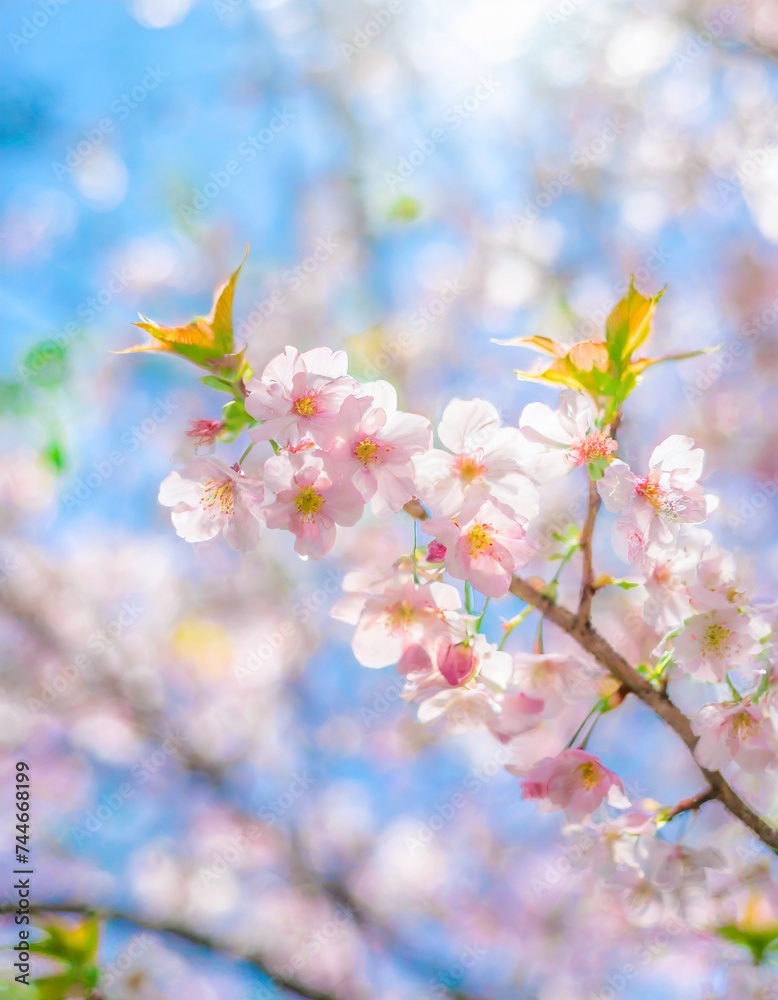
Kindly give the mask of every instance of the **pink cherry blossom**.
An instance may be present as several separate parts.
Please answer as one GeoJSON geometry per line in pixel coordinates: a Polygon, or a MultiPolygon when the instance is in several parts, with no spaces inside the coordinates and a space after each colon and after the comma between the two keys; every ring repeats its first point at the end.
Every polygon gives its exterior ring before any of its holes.
{"type": "Polygon", "coordinates": [[[480,592],[491,597],[500,597],[508,592],[513,574],[520,567],[526,564],[533,553],[533,547],[526,539],[525,522],[511,509],[490,499],[482,500],[480,496],[474,495],[468,498],[457,520],[441,518],[421,522],[421,528],[446,548],[445,563],[447,571],[455,578],[469,581],[480,592]]]}
{"type": "Polygon", "coordinates": [[[533,766],[522,778],[521,785],[524,799],[537,799],[546,810],[563,809],[570,822],[579,822],[591,814],[606,800],[610,806],[625,808],[630,804],[624,793],[623,784],[616,774],[605,768],[598,758],[580,749],[566,749],[555,757],[543,759],[533,766]]]}
{"type": "Polygon", "coordinates": [[[702,765],[712,770],[719,770],[733,761],[746,771],[761,772],[774,762],[778,748],[775,731],[771,722],[764,714],[760,706],[744,701],[710,704],[702,708],[692,723],[692,727],[699,740],[695,750],[695,756],[702,765]]]}
{"type": "Polygon", "coordinates": [[[759,642],[766,630],[763,624],[734,608],[695,615],[685,621],[682,631],[673,640],[674,652],[679,668],[700,680],[723,681],[728,671],[736,667],[742,668],[749,664],[762,648],[759,642]]]}
{"type": "Polygon", "coordinates": [[[522,456],[527,450],[527,443],[517,428],[502,427],[498,413],[490,403],[480,399],[465,401],[455,398],[447,405],[438,429],[439,438],[448,451],[432,448],[413,458],[419,495],[436,516],[454,517],[460,513],[467,497],[476,492],[481,498],[489,496],[518,511],[528,520],[536,516],[538,508],[537,491],[522,470],[522,456]]]}
{"type": "Polygon", "coordinates": [[[386,382],[373,382],[362,387],[369,394],[362,397],[348,396],[342,404],[333,427],[333,434],[336,439],[330,453],[338,471],[351,480],[360,492],[365,502],[372,501],[373,510],[377,514],[400,510],[414,495],[412,456],[428,450],[432,440],[431,425],[425,417],[398,412],[395,390],[386,382]]]}
{"type": "Polygon", "coordinates": [[[583,699],[591,698],[597,695],[600,682],[604,676],[602,670],[593,664],[588,664],[574,656],[565,654],[520,652],[513,655],[514,667],[512,685],[532,698],[539,699],[543,705],[544,716],[548,718],[558,715],[567,707],[583,699]]]}
{"type": "Polygon", "coordinates": [[[411,573],[399,571],[377,581],[365,573],[349,573],[343,583],[347,594],[333,607],[332,616],[338,619],[356,625],[353,641],[354,656],[365,667],[384,667],[398,662],[409,647],[427,645],[451,633],[444,613],[458,609],[462,605],[459,595],[452,585],[435,582],[416,586],[411,573]]]}
{"type": "Polygon", "coordinates": [[[441,641],[437,643],[436,667],[425,674],[419,669],[425,661],[419,655],[413,657],[415,670],[407,672],[408,657],[405,666],[409,684],[404,694],[405,699],[421,702],[418,715],[420,721],[429,722],[444,715],[456,727],[471,728],[485,724],[492,727],[501,710],[501,696],[510,678],[512,667],[510,655],[501,651],[482,634],[470,634],[471,618],[463,615],[459,622],[454,624],[454,631],[470,633],[466,641],[454,642],[441,641]]]}
{"type": "Polygon", "coordinates": [[[248,394],[245,404],[248,414],[264,422],[250,433],[256,441],[276,440],[281,446],[297,445],[307,437],[325,449],[331,443],[334,424],[343,402],[347,396],[361,392],[359,383],[347,375],[347,357],[344,351],[333,352],[328,348],[318,348],[302,353],[288,345],[282,354],[270,361],[259,378],[251,380],[247,386],[248,394]]]}
{"type": "Polygon", "coordinates": [[[173,470],[160,485],[159,503],[173,508],[171,517],[178,535],[189,542],[207,541],[221,532],[232,548],[244,550],[255,547],[259,539],[260,527],[264,522],[264,512],[261,508],[264,492],[262,483],[245,476],[218,459],[203,457],[189,461],[181,473],[173,470]]]}
{"type": "Polygon", "coordinates": [[[320,558],[331,549],[336,537],[336,525],[353,526],[361,517],[364,507],[360,494],[352,484],[337,475],[330,466],[326,455],[315,455],[308,452],[293,454],[283,452],[265,462],[266,516],[268,527],[288,529],[296,536],[295,551],[304,558],[320,558]]]}
{"type": "Polygon", "coordinates": [[[588,398],[571,391],[560,393],[560,405],[556,411],[539,402],[529,404],[524,408],[519,423],[521,433],[531,446],[523,462],[524,468],[537,482],[548,482],[562,477],[575,467],[595,463],[602,465],[610,461],[617,448],[617,443],[609,434],[596,426],[593,405],[588,398]]]}
{"type": "Polygon", "coordinates": [[[617,531],[631,540],[630,561],[637,561],[644,551],[651,555],[672,543],[677,536],[682,524],[696,524],[705,520],[709,512],[708,501],[698,481],[702,471],[703,451],[694,447],[693,439],[679,435],[671,435],[655,449],[649,460],[649,474],[644,477],[636,475],[625,462],[614,460],[598,483],[598,490],[607,509],[612,512],[624,512],[618,523],[617,531]]]}

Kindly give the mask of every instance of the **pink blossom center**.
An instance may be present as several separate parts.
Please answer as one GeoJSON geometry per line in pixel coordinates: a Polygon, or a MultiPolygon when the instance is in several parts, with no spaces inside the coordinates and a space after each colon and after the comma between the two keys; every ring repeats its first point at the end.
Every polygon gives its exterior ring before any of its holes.
{"type": "Polygon", "coordinates": [[[310,391],[305,394],[297,398],[293,402],[293,409],[296,413],[304,418],[308,419],[319,413],[318,395],[315,391],[310,391]]]}
{"type": "Polygon", "coordinates": [[[195,439],[197,445],[203,445],[212,443],[215,439],[224,429],[224,425],[222,421],[209,419],[198,419],[190,421],[190,429],[186,432],[188,437],[195,439]]]}
{"type": "Polygon", "coordinates": [[[602,779],[602,770],[594,761],[587,761],[579,766],[578,771],[581,783],[586,791],[590,791],[597,787],[602,779]]]}
{"type": "Polygon", "coordinates": [[[205,483],[203,495],[200,502],[203,509],[211,509],[218,505],[221,513],[228,516],[232,515],[234,511],[234,495],[233,484],[231,480],[221,482],[213,479],[205,483]]]}
{"type": "Polygon", "coordinates": [[[758,728],[758,722],[746,711],[741,711],[731,717],[730,724],[733,736],[739,740],[746,740],[753,736],[758,728]]]}
{"type": "Polygon", "coordinates": [[[667,498],[667,491],[660,486],[657,482],[648,477],[638,477],[634,487],[636,495],[643,497],[656,511],[660,511],[666,506],[667,498]]]}
{"type": "Polygon", "coordinates": [[[570,449],[570,455],[574,466],[586,465],[598,459],[607,458],[617,450],[617,443],[609,435],[599,430],[594,430],[586,436],[574,441],[570,449]]]}
{"type": "Polygon", "coordinates": [[[462,482],[469,485],[473,482],[481,479],[487,473],[487,467],[481,464],[472,456],[466,454],[462,454],[457,457],[455,465],[456,473],[462,482]]]}
{"type": "Polygon", "coordinates": [[[493,542],[493,533],[490,525],[476,524],[466,534],[468,550],[471,557],[477,556],[490,548],[493,542]]]}
{"type": "Polygon", "coordinates": [[[376,463],[378,459],[377,452],[379,447],[374,440],[367,438],[359,442],[354,448],[354,455],[365,466],[376,463]]]}
{"type": "Polygon", "coordinates": [[[731,630],[721,623],[714,623],[707,626],[704,631],[701,640],[701,647],[703,652],[718,655],[722,654],[726,649],[729,644],[732,634],[731,630]]]}
{"type": "Polygon", "coordinates": [[[294,505],[298,513],[302,516],[303,520],[309,522],[313,521],[326,502],[325,498],[311,485],[301,488],[297,496],[294,500],[294,505]]]}

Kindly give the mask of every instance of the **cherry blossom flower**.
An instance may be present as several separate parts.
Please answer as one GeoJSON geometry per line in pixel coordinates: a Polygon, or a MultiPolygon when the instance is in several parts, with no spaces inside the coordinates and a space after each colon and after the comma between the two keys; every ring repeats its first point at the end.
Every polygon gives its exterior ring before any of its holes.
{"type": "Polygon", "coordinates": [[[283,452],[265,462],[265,512],[268,528],[286,528],[296,536],[295,551],[303,558],[320,558],[331,549],[336,537],[336,525],[353,526],[363,514],[364,505],[361,496],[353,485],[337,475],[330,466],[326,455],[317,456],[309,453],[291,454],[283,452]]]}
{"type": "Polygon", "coordinates": [[[700,680],[723,681],[728,671],[736,667],[743,667],[761,651],[759,640],[765,633],[764,625],[733,607],[723,611],[718,610],[693,616],[686,621],[682,630],[673,640],[675,656],[681,669],[700,680]]]}
{"type": "Polygon", "coordinates": [[[649,474],[644,477],[636,475],[622,460],[614,460],[598,483],[598,489],[607,509],[612,512],[625,512],[617,523],[616,532],[629,540],[629,561],[637,562],[643,552],[654,556],[657,549],[671,544],[678,534],[682,524],[696,524],[705,520],[709,512],[709,503],[698,481],[702,471],[703,451],[694,447],[693,439],[679,435],[671,435],[654,450],[649,461],[649,474]]]}
{"type": "Polygon", "coordinates": [[[361,385],[347,374],[347,357],[344,351],[333,352],[328,348],[318,348],[302,353],[288,345],[282,354],[270,361],[259,378],[251,380],[247,386],[248,394],[245,404],[248,414],[264,423],[250,431],[255,441],[276,440],[281,446],[296,445],[307,437],[325,449],[331,443],[334,424],[343,402],[347,396],[361,393],[361,385]]]}
{"type": "Polygon", "coordinates": [[[512,684],[527,695],[542,702],[544,717],[552,717],[559,714],[564,708],[584,698],[590,698],[598,693],[598,686],[604,675],[600,668],[585,663],[576,657],[564,654],[519,652],[513,656],[514,668],[512,684]]]}
{"type": "Polygon", "coordinates": [[[500,597],[507,593],[515,570],[526,564],[534,551],[526,536],[523,520],[512,509],[475,494],[467,498],[458,520],[439,518],[421,522],[421,528],[446,548],[445,563],[447,571],[455,578],[469,581],[480,592],[491,597],[500,597]]]}
{"type": "Polygon", "coordinates": [[[734,760],[745,771],[759,772],[769,767],[775,760],[777,747],[775,730],[758,705],[743,700],[739,702],[716,703],[704,706],[692,723],[692,727],[699,740],[695,750],[695,756],[702,765],[712,770],[720,770],[734,760]]]}
{"type": "MultiPolygon", "coordinates": [[[[501,710],[501,694],[510,678],[512,667],[510,655],[501,651],[482,634],[471,635],[464,641],[438,641],[433,665],[427,657],[427,670],[423,653],[404,657],[399,668],[410,681],[403,696],[408,700],[421,701],[417,717],[422,722],[429,722],[444,715],[456,726],[467,728],[483,724],[492,725],[501,710]]],[[[463,615],[459,627],[468,627],[472,620],[463,615]]]]}
{"type": "MultiPolygon", "coordinates": [[[[534,765],[522,778],[521,785],[524,798],[538,800],[545,810],[562,809],[571,822],[579,822],[592,813],[606,800],[609,805],[619,808],[625,808],[629,806],[621,780],[601,763],[598,758],[580,749],[566,749],[556,756],[543,759],[534,765]]],[[[508,769],[516,774],[516,769],[509,765],[508,769]]]]}
{"type": "Polygon", "coordinates": [[[264,512],[261,508],[264,494],[263,484],[229,467],[219,459],[202,457],[191,460],[180,473],[172,471],[161,484],[158,498],[160,503],[173,509],[171,516],[177,534],[189,542],[198,542],[211,539],[221,532],[232,548],[244,550],[253,548],[259,540],[260,527],[264,522],[264,512]]]}
{"type": "Polygon", "coordinates": [[[519,423],[521,433],[532,447],[523,461],[524,469],[538,482],[548,482],[562,477],[575,467],[592,464],[603,470],[617,449],[617,444],[607,431],[600,430],[596,425],[592,403],[583,395],[570,391],[560,393],[560,404],[556,412],[543,403],[532,403],[524,408],[519,423]]]}
{"type": "Polygon", "coordinates": [[[384,667],[398,662],[409,647],[426,645],[441,637],[448,637],[451,633],[444,613],[457,610],[461,605],[459,594],[452,585],[435,582],[416,586],[411,573],[401,571],[377,581],[365,573],[349,573],[344,580],[344,590],[348,593],[333,608],[332,615],[337,619],[356,625],[352,646],[357,660],[365,667],[384,667]]]}
{"type": "Polygon", "coordinates": [[[398,412],[395,389],[385,382],[373,382],[362,387],[369,395],[362,397],[350,396],[343,402],[333,427],[333,434],[336,439],[330,453],[338,471],[351,480],[360,492],[365,502],[373,500],[373,510],[377,514],[400,510],[414,495],[412,456],[426,451],[431,446],[432,432],[430,423],[425,417],[398,412]]]}
{"type": "Polygon", "coordinates": [[[455,398],[447,405],[438,429],[438,436],[448,451],[432,448],[413,458],[419,495],[436,516],[453,517],[460,513],[467,497],[475,492],[483,499],[488,495],[521,513],[528,520],[536,516],[538,508],[537,491],[522,470],[522,456],[527,450],[527,443],[517,428],[502,427],[498,413],[490,403],[480,399],[465,401],[455,398]]]}
{"type": "Polygon", "coordinates": [[[490,729],[497,739],[505,743],[535,728],[541,721],[546,707],[543,699],[510,688],[500,700],[499,707],[499,713],[490,724],[490,729]]]}

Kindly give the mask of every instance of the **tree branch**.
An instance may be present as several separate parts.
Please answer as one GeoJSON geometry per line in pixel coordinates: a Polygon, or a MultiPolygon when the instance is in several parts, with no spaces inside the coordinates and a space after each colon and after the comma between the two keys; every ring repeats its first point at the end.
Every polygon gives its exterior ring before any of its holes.
{"type": "MultiPolygon", "coordinates": [[[[582,621],[574,613],[550,600],[521,578],[514,577],[510,590],[517,597],[536,608],[549,620],[573,638],[626,688],[648,706],[673,729],[694,755],[697,739],[692,730],[690,722],[664,691],[657,690],[643,677],[586,621],[582,621]]],[[[741,799],[719,771],[710,771],[699,764],[695,759],[698,767],[715,794],[729,812],[740,820],[770,849],[778,854],[778,829],[772,827],[741,799]]]]}
{"type": "Polygon", "coordinates": [[[589,477],[588,482],[588,504],[586,518],[580,536],[579,544],[583,559],[583,570],[578,615],[581,624],[590,621],[592,601],[595,593],[593,565],[593,536],[596,517],[601,504],[601,500],[596,482],[589,477]]]}
{"type": "Polygon", "coordinates": [[[674,818],[686,812],[698,810],[704,803],[718,797],[718,793],[712,786],[695,795],[679,800],[677,804],[664,812],[664,817],[668,822],[674,818]]]}
{"type": "MultiPolygon", "coordinates": [[[[255,951],[243,950],[228,942],[218,939],[174,921],[152,919],[138,916],[120,909],[100,906],[94,907],[78,901],[66,901],[47,903],[33,903],[28,910],[34,914],[62,914],[94,916],[103,921],[118,921],[125,922],[152,933],[173,935],[196,946],[219,952],[244,962],[271,979],[275,986],[309,1000],[338,1000],[337,995],[319,991],[307,986],[295,978],[272,973],[269,968],[266,957],[255,951]]],[[[16,912],[16,904],[0,904],[0,914],[11,914],[16,912]]]]}
{"type": "MultiPolygon", "coordinates": [[[[682,740],[691,752],[696,764],[710,787],[700,805],[712,798],[718,798],[728,811],[742,822],[770,849],[778,854],[778,830],[767,823],[738,795],[719,771],[710,771],[698,763],[694,754],[698,739],[693,732],[689,720],[671,700],[664,689],[658,691],[628,663],[592,626],[590,621],[557,604],[520,577],[514,577],[509,591],[527,604],[532,606],[571,637],[630,692],[635,695],[656,713],[682,740]]],[[[427,518],[426,510],[415,500],[405,505],[404,510],[411,516],[423,520],[427,518]]],[[[596,513],[596,508],[591,516],[592,524],[596,513]]],[[[590,481],[590,514],[592,509],[590,481]]]]}

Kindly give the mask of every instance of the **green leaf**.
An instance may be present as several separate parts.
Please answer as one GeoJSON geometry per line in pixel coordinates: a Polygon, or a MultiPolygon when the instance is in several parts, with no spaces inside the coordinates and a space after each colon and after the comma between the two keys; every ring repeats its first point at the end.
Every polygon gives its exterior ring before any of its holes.
{"type": "Polygon", "coordinates": [[[54,439],[46,446],[42,454],[42,457],[47,465],[59,474],[66,470],[67,464],[65,453],[60,442],[54,439]]]}
{"type": "Polygon", "coordinates": [[[150,342],[133,346],[117,353],[123,354],[152,351],[178,354],[202,367],[214,367],[214,363],[233,355],[234,343],[232,316],[234,293],[237,280],[248,254],[248,245],[243,260],[227,281],[217,288],[211,313],[208,317],[196,317],[185,325],[170,327],[161,325],[141,315],[141,321],[133,324],[149,333],[154,339],[150,342]]]}
{"type": "Polygon", "coordinates": [[[233,386],[227,381],[216,376],[210,375],[199,378],[204,385],[219,391],[231,394],[233,393],[233,386]]]}
{"type": "Polygon", "coordinates": [[[718,934],[726,940],[746,948],[750,951],[755,964],[761,964],[767,953],[778,940],[778,925],[759,930],[733,925],[725,925],[717,929],[718,934]]]}
{"type": "Polygon", "coordinates": [[[606,322],[605,339],[609,356],[617,367],[621,368],[624,362],[630,360],[633,354],[647,339],[650,334],[652,320],[658,303],[665,291],[666,287],[654,296],[645,298],[634,286],[634,276],[631,275],[629,288],[626,294],[616,305],[611,312],[606,322]]]}
{"type": "Polygon", "coordinates": [[[225,430],[227,434],[226,440],[233,440],[247,427],[255,425],[257,422],[247,413],[243,402],[236,400],[232,400],[223,406],[222,415],[222,420],[225,425],[225,430]]]}
{"type": "Polygon", "coordinates": [[[50,388],[60,384],[67,375],[69,368],[69,358],[67,346],[62,345],[52,340],[43,340],[32,346],[22,360],[22,366],[29,381],[40,388],[50,388]]]}

